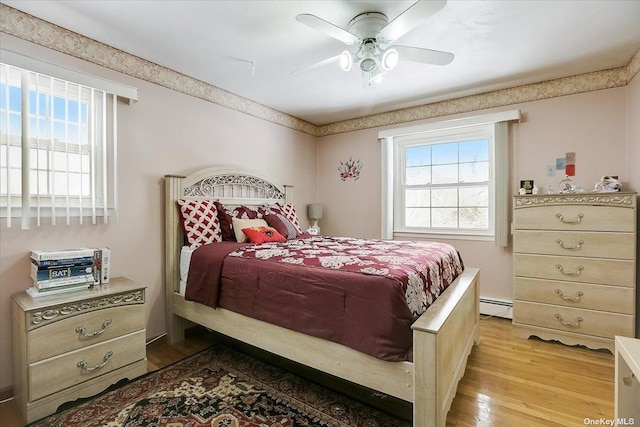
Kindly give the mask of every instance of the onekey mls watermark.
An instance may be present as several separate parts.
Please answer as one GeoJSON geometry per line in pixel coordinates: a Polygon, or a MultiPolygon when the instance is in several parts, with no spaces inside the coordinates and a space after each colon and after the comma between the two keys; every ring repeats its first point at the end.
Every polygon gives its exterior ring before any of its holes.
{"type": "Polygon", "coordinates": [[[615,419],[607,418],[601,417],[603,418],[585,418],[583,421],[584,425],[591,426],[631,426],[635,425],[635,418],[619,418],[615,419]]]}

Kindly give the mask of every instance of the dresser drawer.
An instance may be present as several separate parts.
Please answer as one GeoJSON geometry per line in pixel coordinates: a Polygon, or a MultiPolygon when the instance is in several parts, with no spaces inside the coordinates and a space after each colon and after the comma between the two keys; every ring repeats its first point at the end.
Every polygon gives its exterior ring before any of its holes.
{"type": "Polygon", "coordinates": [[[530,279],[515,277],[514,282],[514,299],[520,300],[567,306],[577,308],[600,310],[633,315],[635,311],[635,293],[633,288],[589,284],[560,281],[555,281],[536,279],[530,279]]]}
{"type": "Polygon", "coordinates": [[[583,309],[520,301],[514,301],[514,313],[513,322],[517,323],[548,328],[561,331],[565,331],[601,337],[612,338],[616,335],[627,336],[634,336],[634,316],[583,309]]]}
{"type": "Polygon", "coordinates": [[[635,232],[635,210],[630,208],[605,206],[571,205],[559,205],[557,206],[538,206],[516,209],[514,215],[514,224],[516,229],[551,230],[596,231],[635,232]]]}
{"type": "Polygon", "coordinates": [[[630,233],[588,232],[516,230],[514,234],[514,252],[521,253],[586,257],[624,259],[631,260],[635,259],[635,235],[630,233]]]}
{"type": "Polygon", "coordinates": [[[27,335],[27,343],[29,350],[29,363],[45,359],[60,354],[104,341],[139,330],[144,329],[145,313],[140,305],[128,305],[115,307],[89,312],[79,315],[70,317],[29,331],[27,335]],[[94,336],[82,336],[94,334],[94,336]]]}
{"type": "Polygon", "coordinates": [[[590,283],[629,287],[635,287],[635,262],[628,260],[614,260],[591,258],[565,257],[537,255],[514,254],[514,275],[518,277],[524,277],[590,283]]]}
{"type": "Polygon", "coordinates": [[[30,364],[28,368],[29,394],[29,400],[33,401],[87,380],[94,378],[137,361],[142,360],[146,357],[145,338],[145,331],[139,331],[124,336],[83,348],[38,362],[30,364]],[[78,366],[81,361],[86,361],[86,370],[78,366]]]}

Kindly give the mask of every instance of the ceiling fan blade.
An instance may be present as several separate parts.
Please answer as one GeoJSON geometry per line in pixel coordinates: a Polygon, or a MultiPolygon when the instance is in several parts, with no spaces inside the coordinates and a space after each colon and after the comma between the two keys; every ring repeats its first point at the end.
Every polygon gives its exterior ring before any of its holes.
{"type": "Polygon", "coordinates": [[[301,23],[306,25],[311,28],[319,31],[348,45],[356,45],[360,43],[360,38],[339,27],[312,14],[301,14],[296,16],[296,20],[301,23]]]}
{"type": "Polygon", "coordinates": [[[407,46],[390,46],[389,49],[394,48],[398,53],[399,60],[405,60],[435,65],[446,65],[452,62],[455,57],[453,53],[407,46]]]}
{"type": "Polygon", "coordinates": [[[293,71],[291,74],[293,75],[297,75],[312,71],[323,67],[331,64],[335,62],[339,62],[341,55],[336,55],[338,56],[331,57],[319,62],[298,70],[293,71]]]}
{"type": "Polygon", "coordinates": [[[396,40],[411,30],[422,22],[427,18],[441,9],[446,5],[447,0],[423,0],[417,2],[380,30],[378,38],[382,43],[390,43],[396,40]]]}

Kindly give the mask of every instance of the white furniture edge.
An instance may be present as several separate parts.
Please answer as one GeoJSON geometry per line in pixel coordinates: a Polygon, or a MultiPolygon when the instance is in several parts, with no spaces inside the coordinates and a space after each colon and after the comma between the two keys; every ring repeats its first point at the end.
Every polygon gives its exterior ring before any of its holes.
{"type": "MultiPolygon", "coordinates": [[[[184,330],[191,321],[288,359],[413,403],[413,425],[417,427],[446,426],[446,417],[456,393],[457,385],[463,374],[474,343],[479,343],[479,269],[467,268],[413,325],[413,362],[393,362],[383,361],[342,345],[303,334],[247,317],[221,308],[214,309],[204,305],[187,301],[179,293],[179,260],[183,237],[176,201],[183,197],[185,190],[203,179],[221,174],[242,175],[265,178],[261,175],[238,169],[214,167],[195,172],[189,176],[165,175],[165,277],[167,332],[169,344],[184,340],[184,330]]],[[[271,201],[289,202],[291,197],[287,187],[267,178],[275,187],[283,190],[284,199],[275,199],[271,201]]],[[[248,202],[247,198],[221,197],[221,203],[248,202]]],[[[260,198],[255,205],[265,202],[260,198]]]]}

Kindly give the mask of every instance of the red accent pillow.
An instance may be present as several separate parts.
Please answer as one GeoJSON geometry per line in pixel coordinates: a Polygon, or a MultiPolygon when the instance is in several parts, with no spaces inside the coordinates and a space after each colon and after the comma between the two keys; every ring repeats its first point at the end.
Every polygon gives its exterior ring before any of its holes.
{"type": "Polygon", "coordinates": [[[204,244],[222,241],[222,235],[216,206],[212,200],[191,200],[179,199],[178,204],[182,219],[183,228],[190,248],[196,248],[204,244]]]}
{"type": "Polygon", "coordinates": [[[256,243],[277,242],[285,242],[286,238],[275,229],[271,227],[252,227],[248,228],[243,228],[242,231],[247,237],[251,243],[258,244],[256,243]]]}
{"type": "Polygon", "coordinates": [[[251,219],[262,218],[262,214],[255,209],[246,206],[228,207],[217,201],[215,203],[218,213],[218,218],[219,218],[222,236],[222,240],[227,241],[237,241],[233,229],[232,218],[247,219],[251,219]]]}

